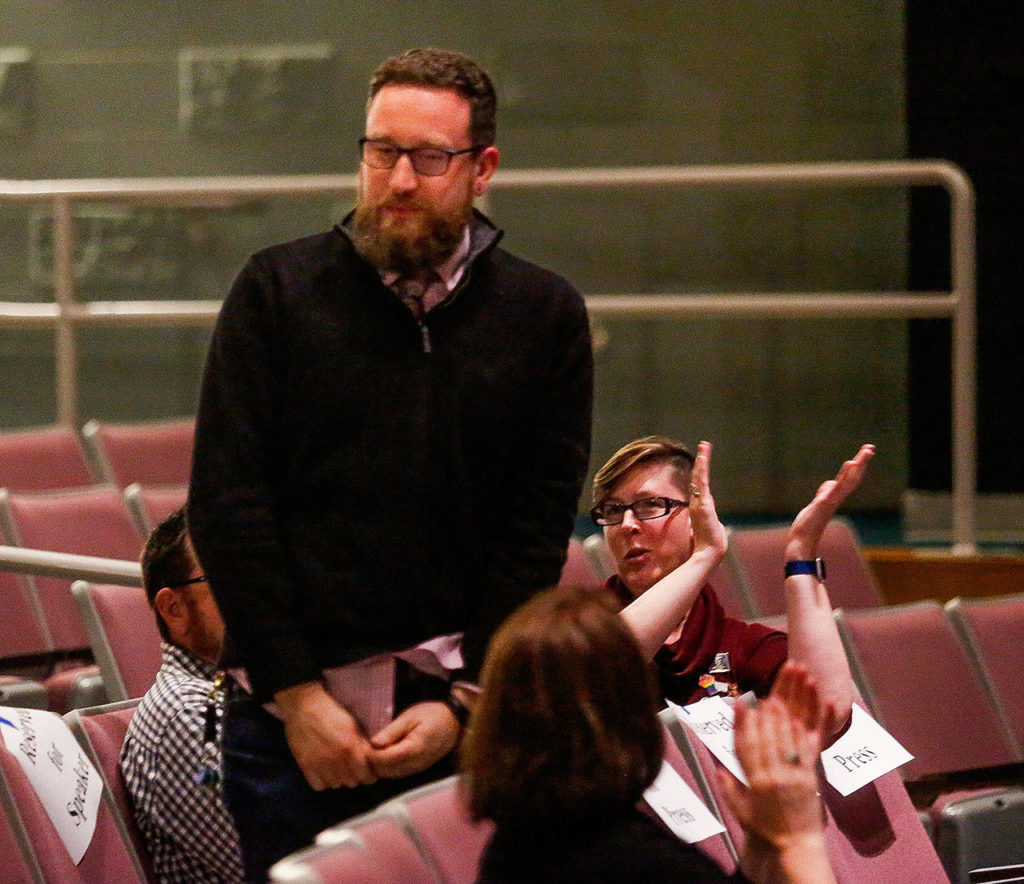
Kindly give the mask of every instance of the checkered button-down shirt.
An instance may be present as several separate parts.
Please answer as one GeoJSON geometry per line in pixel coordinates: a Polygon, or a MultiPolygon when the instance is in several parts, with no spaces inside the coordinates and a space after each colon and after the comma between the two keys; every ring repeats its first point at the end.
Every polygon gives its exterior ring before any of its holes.
{"type": "MultiPolygon", "coordinates": [[[[214,668],[180,648],[164,642],[162,646],[162,665],[154,684],[135,710],[121,753],[121,766],[138,825],[146,842],[159,882],[203,882],[207,884],[231,884],[242,880],[243,873],[235,826],[223,802],[219,785],[197,785],[195,775],[206,762],[203,742],[207,700],[213,687],[214,668]]],[[[221,761],[218,747],[215,763],[218,768],[221,761]]]]}

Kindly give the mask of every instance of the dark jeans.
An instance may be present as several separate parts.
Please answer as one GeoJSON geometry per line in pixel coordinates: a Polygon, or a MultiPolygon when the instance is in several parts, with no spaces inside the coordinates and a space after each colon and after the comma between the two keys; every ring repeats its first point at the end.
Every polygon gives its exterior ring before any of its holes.
{"type": "Polygon", "coordinates": [[[454,762],[449,756],[416,776],[394,780],[385,780],[366,786],[315,791],[307,783],[287,744],[283,724],[242,691],[235,691],[229,699],[223,732],[224,790],[226,803],[235,820],[241,845],[247,884],[265,884],[269,867],[284,856],[310,844],[319,832],[345,819],[372,809],[382,802],[408,789],[446,776],[454,772],[454,762]]]}

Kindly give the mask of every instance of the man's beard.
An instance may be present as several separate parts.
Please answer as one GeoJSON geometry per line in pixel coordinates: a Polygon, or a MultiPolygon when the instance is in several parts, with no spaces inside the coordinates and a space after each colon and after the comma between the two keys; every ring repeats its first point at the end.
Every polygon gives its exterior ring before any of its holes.
{"type": "Polygon", "coordinates": [[[360,196],[351,224],[354,246],[361,256],[382,272],[396,272],[403,276],[414,276],[425,270],[441,265],[454,251],[461,239],[463,230],[471,214],[471,201],[458,210],[443,214],[415,201],[395,201],[394,205],[408,205],[421,209],[421,214],[410,218],[394,218],[382,211],[389,203],[376,206],[367,205],[360,196]]]}

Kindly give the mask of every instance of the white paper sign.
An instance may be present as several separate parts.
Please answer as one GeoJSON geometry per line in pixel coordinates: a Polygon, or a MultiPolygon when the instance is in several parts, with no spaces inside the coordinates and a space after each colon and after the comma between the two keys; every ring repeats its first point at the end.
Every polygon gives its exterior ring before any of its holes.
{"type": "Polygon", "coordinates": [[[74,862],[78,864],[85,853],[93,836],[102,789],[100,776],[63,720],[56,714],[41,710],[6,707],[0,707],[0,733],[9,752],[16,757],[74,862]]]}
{"type": "MultiPolygon", "coordinates": [[[[855,703],[852,708],[851,724],[844,735],[820,755],[826,779],[842,795],[848,795],[913,758],[911,754],[865,711],[855,703]]],[[[744,784],[748,784],[734,750],[733,709],[722,697],[713,697],[683,707],[667,701],[681,721],[689,727],[725,767],[744,784]]]]}
{"type": "Polygon", "coordinates": [[[644,798],[650,806],[677,836],[688,843],[694,843],[724,831],[724,827],[683,779],[667,762],[663,762],[658,776],[644,794],[644,798]]]}
{"type": "Polygon", "coordinates": [[[674,709],[679,719],[692,730],[722,764],[742,783],[748,784],[734,749],[734,714],[730,704],[720,697],[710,697],[684,707],[667,700],[670,707],[674,709]]]}
{"type": "Polygon", "coordinates": [[[826,779],[841,795],[846,796],[899,766],[913,759],[912,755],[876,721],[855,702],[852,709],[851,723],[845,734],[821,754],[826,779]]]}

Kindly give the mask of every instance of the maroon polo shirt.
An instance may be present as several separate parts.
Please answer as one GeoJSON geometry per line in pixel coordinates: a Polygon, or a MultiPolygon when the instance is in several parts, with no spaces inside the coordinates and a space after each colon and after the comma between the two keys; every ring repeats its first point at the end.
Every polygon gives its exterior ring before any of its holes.
{"type": "MultiPolygon", "coordinates": [[[[705,584],[692,606],[681,635],[676,641],[664,644],[654,656],[662,695],[679,704],[691,703],[710,695],[709,690],[700,684],[702,677],[709,675],[718,653],[728,652],[731,670],[729,676],[715,675],[716,680],[736,683],[740,693],[752,691],[760,697],[768,695],[778,671],[787,658],[788,642],[786,633],[758,624],[745,622],[726,616],[711,584],[705,584]]],[[[603,590],[612,593],[624,608],[633,599],[616,574],[603,583],[603,590]]]]}

